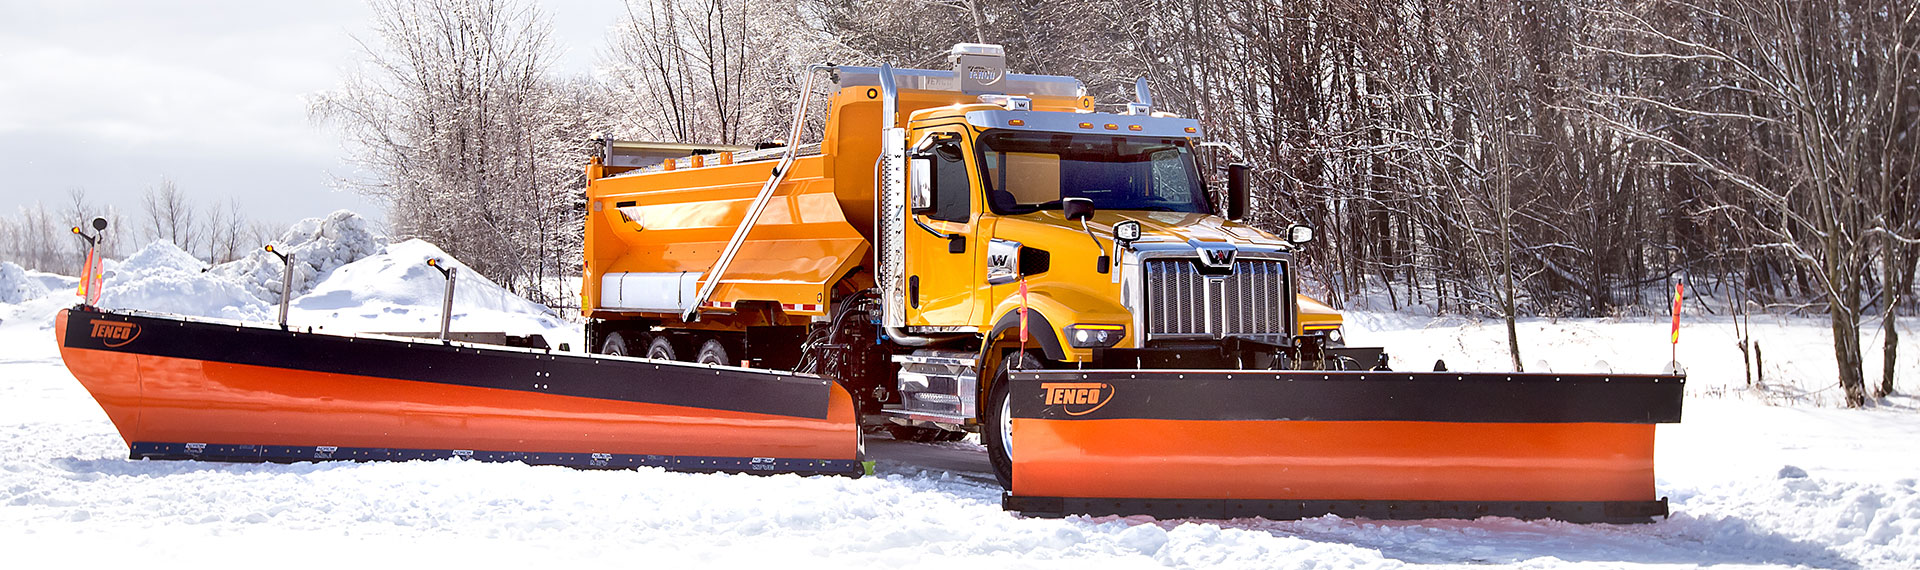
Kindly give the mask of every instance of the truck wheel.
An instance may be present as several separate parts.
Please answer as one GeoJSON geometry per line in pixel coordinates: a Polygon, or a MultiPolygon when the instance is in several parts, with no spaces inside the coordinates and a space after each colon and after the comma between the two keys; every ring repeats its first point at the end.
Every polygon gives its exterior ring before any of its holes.
{"type": "Polygon", "coordinates": [[[655,336],[648,346],[645,357],[650,359],[661,360],[681,360],[678,356],[680,352],[669,334],[660,334],[655,336]]]}
{"type": "Polygon", "coordinates": [[[987,449],[990,462],[994,469],[995,475],[1004,489],[1011,490],[1012,481],[1010,397],[1009,374],[1011,370],[1041,368],[1041,363],[1039,359],[1026,352],[1014,352],[1005,357],[995,374],[984,414],[985,421],[981,430],[983,443],[987,449]]]}
{"type": "Polygon", "coordinates": [[[725,346],[719,339],[710,338],[703,343],[698,351],[694,363],[709,364],[731,366],[736,364],[730,358],[725,346]]]}
{"type": "Polygon", "coordinates": [[[631,337],[632,333],[625,331],[615,331],[607,334],[599,351],[603,354],[617,356],[631,356],[633,352],[631,337]]]}

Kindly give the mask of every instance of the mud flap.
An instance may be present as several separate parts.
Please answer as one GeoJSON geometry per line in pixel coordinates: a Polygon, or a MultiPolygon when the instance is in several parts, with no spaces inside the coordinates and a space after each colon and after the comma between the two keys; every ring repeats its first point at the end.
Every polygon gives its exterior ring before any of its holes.
{"type": "Polygon", "coordinates": [[[463,459],[565,465],[587,468],[660,467],[670,470],[859,475],[866,471],[852,395],[839,383],[818,377],[773,371],[368,336],[345,336],[163,317],[69,309],[56,320],[64,363],[100,404],[128,444],[131,458],[266,461],[463,459]]]}
{"type": "Polygon", "coordinates": [[[1262,517],[1286,520],[1328,514],[1379,519],[1502,516],[1586,522],[1645,522],[1668,513],[1666,502],[1654,494],[1654,424],[1679,422],[1685,376],[1498,373],[1132,370],[1018,371],[1011,376],[1013,483],[1003,503],[1007,509],[1040,516],[1075,514],[1221,518],[1262,517]]]}

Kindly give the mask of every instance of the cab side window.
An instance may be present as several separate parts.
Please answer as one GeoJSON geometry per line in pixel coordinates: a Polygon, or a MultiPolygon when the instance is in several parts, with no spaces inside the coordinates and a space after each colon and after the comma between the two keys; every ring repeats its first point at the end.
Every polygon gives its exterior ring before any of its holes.
{"type": "Polygon", "coordinates": [[[965,223],[971,220],[971,189],[969,172],[958,140],[937,144],[932,153],[932,181],[935,211],[927,215],[936,220],[965,223]]]}

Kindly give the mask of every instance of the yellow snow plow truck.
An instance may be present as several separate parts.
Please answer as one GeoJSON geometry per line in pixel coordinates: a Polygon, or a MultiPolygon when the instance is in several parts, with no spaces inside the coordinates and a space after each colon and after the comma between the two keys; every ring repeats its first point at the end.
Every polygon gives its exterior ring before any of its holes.
{"type": "Polygon", "coordinates": [[[1145,80],[1120,112],[1102,112],[1075,78],[1008,73],[1000,46],[961,43],[949,53],[952,69],[926,70],[820,65],[807,70],[787,143],[747,147],[606,141],[590,165],[582,301],[590,345],[602,354],[703,363],[717,370],[772,369],[822,376],[845,387],[862,426],[906,440],[949,440],[979,431],[1011,509],[1029,513],[1292,518],[1330,513],[1377,518],[1510,516],[1585,521],[1642,521],[1668,513],[1653,487],[1654,424],[1679,421],[1683,377],[1658,375],[1396,372],[1381,349],[1345,346],[1338,314],[1300,295],[1294,252],[1314,240],[1311,228],[1293,225],[1276,235],[1240,222],[1249,207],[1247,166],[1227,163],[1232,149],[1207,141],[1200,122],[1156,110],[1145,80]],[[822,140],[800,142],[816,80],[829,84],[822,140]]]}

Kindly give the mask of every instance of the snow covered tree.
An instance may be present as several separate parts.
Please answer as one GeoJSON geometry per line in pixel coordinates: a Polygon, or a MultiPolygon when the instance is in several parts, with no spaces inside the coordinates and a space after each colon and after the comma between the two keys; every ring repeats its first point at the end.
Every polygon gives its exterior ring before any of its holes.
{"type": "Polygon", "coordinates": [[[578,206],[588,127],[576,115],[561,112],[573,87],[554,78],[550,71],[553,50],[548,19],[535,8],[514,0],[374,0],[374,37],[362,40],[364,64],[337,89],[312,98],[312,116],[343,129],[352,146],[352,157],[370,177],[344,181],[348,187],[387,202],[389,223],[398,237],[423,237],[514,292],[543,298],[544,280],[578,256],[552,255],[552,248],[563,247],[581,215],[578,206]]]}
{"type": "Polygon", "coordinates": [[[828,51],[818,47],[822,42],[798,16],[791,2],[753,2],[745,0],[629,0],[610,49],[603,58],[609,73],[611,98],[621,112],[612,118],[616,137],[669,142],[720,144],[750,144],[784,138],[800,85],[796,80],[807,65],[829,60],[828,51]]]}

